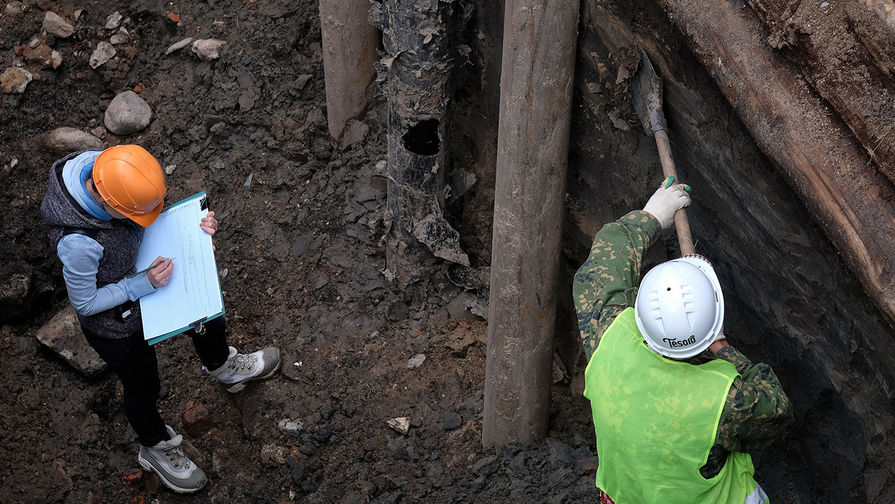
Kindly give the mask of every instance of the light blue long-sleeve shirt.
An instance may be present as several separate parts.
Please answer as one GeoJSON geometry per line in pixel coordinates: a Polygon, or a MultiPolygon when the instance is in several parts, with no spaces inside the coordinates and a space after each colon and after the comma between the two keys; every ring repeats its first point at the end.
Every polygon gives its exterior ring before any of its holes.
{"type": "MultiPolygon", "coordinates": [[[[96,314],[119,305],[129,300],[134,301],[156,290],[150,282],[147,274],[141,273],[98,288],[96,278],[100,262],[104,252],[103,248],[96,240],[81,234],[73,233],[63,237],[57,245],[57,254],[63,265],[63,274],[70,301],[80,315],[87,316],[96,314]]],[[[84,186],[85,172],[89,177],[97,152],[85,152],[67,162],[63,169],[63,181],[67,189],[82,208],[98,218],[105,220],[98,214],[96,206],[103,214],[107,215],[92,198],[84,186]]]]}
{"type": "Polygon", "coordinates": [[[98,288],[96,279],[100,260],[103,256],[103,247],[95,240],[87,236],[74,233],[61,238],[57,246],[57,254],[63,265],[62,270],[70,301],[80,315],[89,316],[117,306],[128,300],[134,301],[145,295],[155,291],[146,273],[141,273],[98,288]]]}

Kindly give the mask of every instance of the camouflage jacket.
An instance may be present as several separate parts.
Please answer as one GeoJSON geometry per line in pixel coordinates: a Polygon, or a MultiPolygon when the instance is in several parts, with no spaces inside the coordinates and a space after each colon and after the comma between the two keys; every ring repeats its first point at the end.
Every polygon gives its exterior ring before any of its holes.
{"type": "MultiPolygon", "coordinates": [[[[573,295],[581,338],[588,362],[598,346],[602,336],[618,314],[634,303],[644,253],[657,238],[661,229],[658,220],[647,212],[633,211],[614,222],[605,225],[594,238],[589,257],[576,273],[573,286],[573,295]]],[[[729,391],[722,413],[715,442],[706,464],[700,471],[707,478],[718,475],[730,451],[745,452],[766,447],[784,431],[793,420],[791,404],[772,369],[766,363],[755,364],[731,346],[725,346],[716,355],[734,364],[740,376],[735,379],[729,391]]],[[[693,363],[703,362],[714,357],[706,351],[693,359],[693,363]]]]}

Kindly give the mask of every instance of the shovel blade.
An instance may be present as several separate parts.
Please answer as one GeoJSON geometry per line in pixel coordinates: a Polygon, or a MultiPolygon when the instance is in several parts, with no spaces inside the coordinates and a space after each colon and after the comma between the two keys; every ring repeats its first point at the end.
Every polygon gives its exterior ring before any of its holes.
{"type": "Polygon", "coordinates": [[[640,48],[641,58],[640,67],[632,83],[632,95],[634,107],[646,133],[651,135],[658,131],[667,129],[666,123],[662,109],[662,80],[656,73],[645,51],[640,48]]]}

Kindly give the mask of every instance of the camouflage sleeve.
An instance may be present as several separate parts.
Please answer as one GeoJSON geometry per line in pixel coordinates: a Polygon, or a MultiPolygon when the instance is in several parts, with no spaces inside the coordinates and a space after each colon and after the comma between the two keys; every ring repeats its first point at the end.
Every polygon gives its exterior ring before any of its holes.
{"type": "Polygon", "coordinates": [[[595,235],[589,257],[575,274],[573,285],[573,296],[581,338],[587,361],[595,351],[602,335],[618,314],[633,303],[640,274],[642,256],[661,231],[659,221],[647,212],[638,210],[631,212],[614,222],[607,224],[595,235]]]}
{"type": "Polygon", "coordinates": [[[766,447],[779,437],[793,421],[792,406],[779,381],[771,367],[763,363],[754,364],[745,356],[730,345],[719,350],[717,356],[734,364],[741,376],[735,379],[730,389],[723,409],[716,442],[729,451],[745,452],[766,447]]]}

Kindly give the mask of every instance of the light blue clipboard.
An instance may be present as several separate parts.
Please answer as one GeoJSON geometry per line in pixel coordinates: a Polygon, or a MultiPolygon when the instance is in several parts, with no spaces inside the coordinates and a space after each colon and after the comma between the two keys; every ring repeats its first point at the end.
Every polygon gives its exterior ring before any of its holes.
{"type": "Polygon", "coordinates": [[[201,192],[167,207],[152,224],[145,229],[136,264],[137,270],[147,269],[158,256],[174,258],[174,269],[168,284],[139,299],[140,304],[144,337],[151,345],[191,329],[200,327],[203,323],[225,314],[224,303],[214,253],[211,236],[199,227],[200,220],[208,213],[206,193],[201,192]]]}

